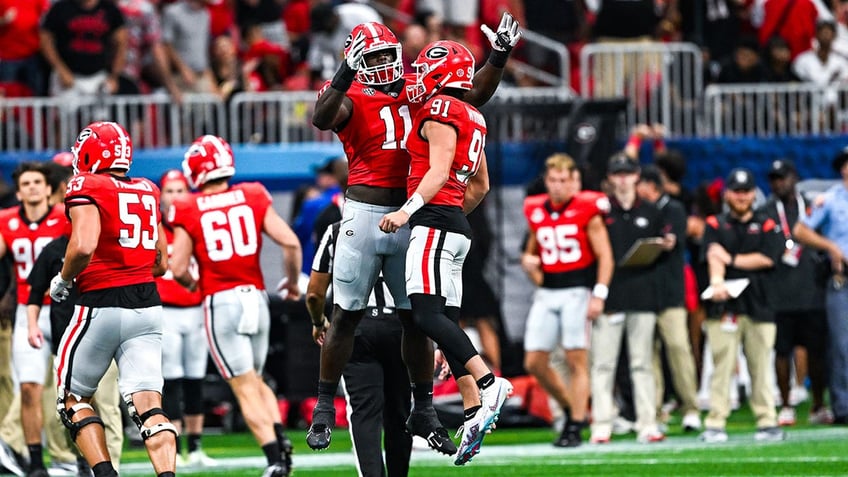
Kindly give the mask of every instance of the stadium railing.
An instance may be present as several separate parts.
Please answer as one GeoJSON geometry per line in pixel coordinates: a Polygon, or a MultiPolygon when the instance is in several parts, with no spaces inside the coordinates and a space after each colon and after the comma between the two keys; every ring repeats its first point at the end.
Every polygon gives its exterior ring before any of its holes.
{"type": "Polygon", "coordinates": [[[73,143],[77,133],[86,125],[97,120],[110,120],[119,122],[127,128],[136,148],[164,147],[188,144],[196,137],[205,133],[225,135],[227,122],[225,105],[216,95],[186,94],[181,103],[174,103],[169,96],[162,94],[117,96],[105,95],[66,97],[6,98],[0,100],[0,149],[4,152],[28,151],[35,152],[68,149],[73,143]]]}
{"type": "Polygon", "coordinates": [[[693,43],[617,42],[587,44],[582,50],[580,59],[581,95],[587,99],[622,97],[630,99],[624,125],[627,129],[638,123],[660,123],[666,126],[670,137],[690,137],[698,135],[702,128],[701,114],[703,87],[703,62],[700,49],[693,43]]]}
{"type": "MultiPolygon", "coordinates": [[[[137,148],[161,148],[185,145],[201,134],[214,134],[224,136],[233,144],[258,144],[333,143],[339,141],[331,131],[320,131],[310,123],[316,97],[315,91],[292,91],[288,92],[242,93],[234,95],[227,104],[214,95],[185,95],[181,103],[173,103],[168,95],[106,96],[68,99],[56,97],[0,99],[0,149],[4,152],[41,152],[68,149],[73,143],[78,132],[88,123],[99,120],[114,120],[126,126],[137,148]]],[[[492,100],[493,104],[542,104],[574,97],[568,87],[513,88],[502,87],[492,100]]],[[[516,114],[504,124],[501,136],[508,140],[521,140],[527,132],[534,129],[534,124],[528,124],[520,114],[516,114]]]]}
{"type": "Polygon", "coordinates": [[[706,135],[717,137],[743,137],[810,136],[844,134],[848,128],[848,86],[841,85],[826,88],[806,83],[772,83],[768,84],[729,84],[709,86],[705,92],[706,135]]]}

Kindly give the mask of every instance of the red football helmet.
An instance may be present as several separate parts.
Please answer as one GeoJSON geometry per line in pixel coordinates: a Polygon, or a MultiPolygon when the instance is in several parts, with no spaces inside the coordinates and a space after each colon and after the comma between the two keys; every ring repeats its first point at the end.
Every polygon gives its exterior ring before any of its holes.
{"type": "Polygon", "coordinates": [[[185,153],[182,168],[188,182],[193,188],[198,188],[210,181],[230,177],[235,174],[234,159],[231,147],[223,138],[212,135],[205,135],[196,139],[185,153]]]}
{"type": "Polygon", "coordinates": [[[168,169],[161,177],[159,183],[160,189],[164,187],[167,182],[175,181],[179,181],[183,183],[188,190],[190,187],[188,180],[182,171],[175,169],[168,169]]]}
{"type": "Polygon", "coordinates": [[[128,133],[122,126],[114,122],[96,122],[88,125],[80,132],[71,151],[74,156],[73,163],[74,173],[87,172],[93,173],[115,169],[128,171],[132,162],[132,143],[128,133]]]}
{"type": "Polygon", "coordinates": [[[401,45],[395,35],[389,28],[382,24],[373,22],[356,25],[345,42],[344,52],[347,57],[352,41],[360,32],[365,36],[365,47],[363,51],[363,63],[357,74],[357,80],[363,84],[372,85],[387,85],[399,80],[403,74],[403,66],[401,52],[401,45]],[[394,55],[394,60],[374,66],[366,66],[364,59],[367,55],[389,49],[394,55]]]}
{"type": "Polygon", "coordinates": [[[63,151],[55,154],[52,158],[52,162],[56,163],[64,167],[73,167],[74,155],[71,151],[63,151]]]}
{"type": "Polygon", "coordinates": [[[455,88],[465,90],[470,90],[475,69],[475,61],[470,51],[464,46],[454,41],[446,40],[441,40],[429,44],[421,51],[413,65],[416,69],[416,84],[407,87],[407,95],[410,101],[415,102],[425,101],[444,88],[455,88]]]}

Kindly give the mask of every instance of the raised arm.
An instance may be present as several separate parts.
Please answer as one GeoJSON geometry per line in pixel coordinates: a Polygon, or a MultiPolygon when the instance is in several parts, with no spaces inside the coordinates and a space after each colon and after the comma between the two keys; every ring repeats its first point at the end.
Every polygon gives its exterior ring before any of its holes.
{"type": "Polygon", "coordinates": [[[473,88],[465,93],[463,100],[477,107],[481,106],[487,102],[495,92],[501,80],[506,63],[512,50],[521,38],[518,22],[509,13],[505,12],[502,17],[496,32],[485,25],[481,25],[481,29],[491,44],[492,50],[486,63],[475,74],[473,80],[473,88]]]}
{"type": "Polygon", "coordinates": [[[352,41],[345,59],[341,62],[337,71],[329,86],[320,93],[314,109],[312,121],[314,126],[322,130],[335,129],[350,117],[352,109],[352,103],[346,94],[362,65],[366,40],[361,31],[352,41]]]}

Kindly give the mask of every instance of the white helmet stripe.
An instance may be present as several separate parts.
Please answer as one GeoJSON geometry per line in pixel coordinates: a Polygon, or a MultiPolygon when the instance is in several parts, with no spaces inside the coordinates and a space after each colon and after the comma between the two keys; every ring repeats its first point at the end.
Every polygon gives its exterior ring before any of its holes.
{"type": "Polygon", "coordinates": [[[109,126],[113,128],[116,132],[119,138],[121,146],[121,152],[120,157],[116,158],[127,162],[127,166],[129,162],[127,143],[128,138],[123,130],[117,123],[113,122],[108,122],[109,126]]]}
{"type": "Polygon", "coordinates": [[[217,166],[229,166],[231,161],[227,161],[227,163],[222,163],[221,159],[229,156],[229,154],[221,141],[217,136],[211,135],[206,135],[205,139],[212,144],[215,148],[217,152],[216,163],[217,166]]]}
{"type": "Polygon", "coordinates": [[[369,22],[364,24],[364,28],[368,29],[369,33],[371,37],[374,37],[378,36],[378,32],[373,22],[369,22]]]}

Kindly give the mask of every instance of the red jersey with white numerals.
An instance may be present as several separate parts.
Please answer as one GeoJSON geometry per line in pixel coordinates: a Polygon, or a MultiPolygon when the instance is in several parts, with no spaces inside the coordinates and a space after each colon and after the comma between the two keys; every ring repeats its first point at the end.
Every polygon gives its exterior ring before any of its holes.
{"type": "Polygon", "coordinates": [[[210,194],[196,193],[189,197],[174,201],[169,212],[169,222],[175,227],[183,227],[192,239],[194,248],[193,253],[198,263],[200,279],[199,285],[204,297],[242,285],[254,285],[257,289],[264,290],[264,281],[260,266],[260,254],[262,246],[262,233],[264,218],[273,200],[265,187],[258,183],[241,183],[230,187],[225,191],[210,194]]]}
{"type": "Polygon", "coordinates": [[[420,136],[421,129],[426,121],[434,121],[452,126],[457,132],[455,152],[447,182],[427,204],[431,205],[462,206],[468,181],[478,170],[484,149],[487,130],[485,119],[477,109],[461,100],[446,95],[436,95],[428,100],[414,117],[413,126],[414,133],[408,138],[407,147],[411,157],[410,171],[407,188],[409,197],[413,194],[424,176],[430,167],[430,143],[420,136]]]}
{"type": "Polygon", "coordinates": [[[100,232],[99,241],[89,264],[75,279],[81,293],[109,288],[154,282],[152,271],[157,255],[158,228],[161,218],[159,199],[160,189],[150,180],[143,178],[120,177],[105,173],[101,174],[82,173],[72,178],[68,185],[65,204],[69,211],[75,206],[92,205],[97,207],[100,217],[100,232]]]}
{"type": "MultiPolygon", "coordinates": [[[[0,211],[0,233],[5,244],[7,252],[13,259],[17,285],[17,299],[19,304],[26,304],[29,298],[30,287],[26,280],[36,260],[44,246],[65,232],[68,222],[64,214],[64,205],[58,204],[51,207],[43,217],[31,223],[26,217],[22,206],[13,207],[0,211]]],[[[44,303],[50,304],[49,296],[47,296],[44,303]]]]}
{"type": "MultiPolygon", "coordinates": [[[[346,95],[353,103],[351,116],[336,132],[343,145],[349,164],[348,185],[364,185],[388,188],[406,188],[409,168],[409,156],[406,150],[407,137],[412,129],[412,119],[421,105],[408,101],[404,86],[400,88],[397,96],[379,90],[354,80],[346,95]]],[[[404,75],[405,84],[415,84],[414,75],[404,75]]],[[[319,97],[330,86],[328,80],[319,92],[319,97]]]]}
{"type": "MultiPolygon", "coordinates": [[[[180,307],[186,307],[199,306],[202,302],[202,297],[199,287],[194,291],[190,291],[174,280],[171,270],[170,269],[163,275],[156,278],[156,284],[163,306],[180,307]]],[[[174,235],[172,226],[163,223],[168,246],[167,250],[169,259],[171,257],[173,240],[174,235]]],[[[193,256],[189,266],[189,270],[193,278],[197,279],[199,276],[197,263],[193,256]]]]}
{"type": "Polygon", "coordinates": [[[596,260],[589,241],[587,230],[590,220],[597,215],[606,213],[609,209],[609,202],[605,195],[591,191],[585,191],[577,194],[564,204],[555,207],[548,199],[548,194],[543,194],[527,197],[524,203],[524,213],[530,229],[537,241],[542,270],[546,274],[558,274],[583,270],[592,265],[596,260]]]}

